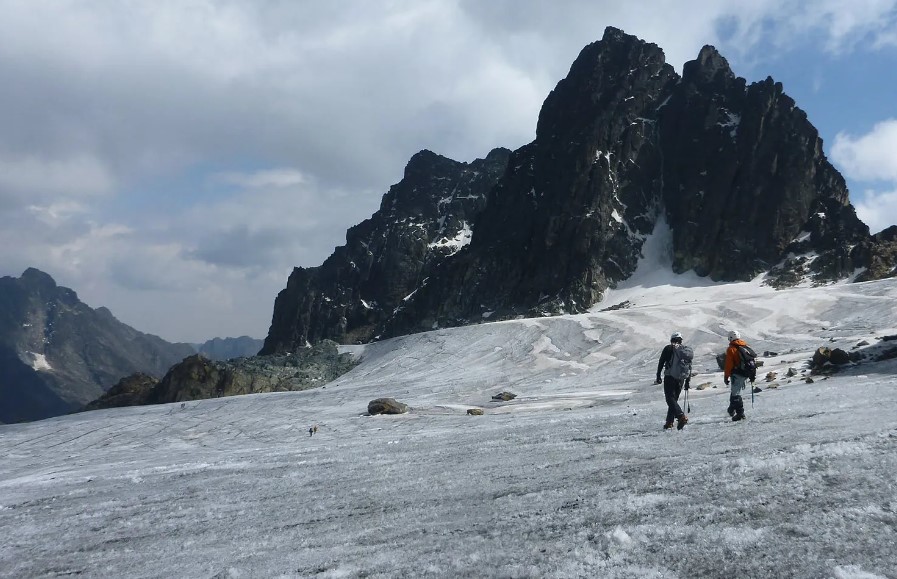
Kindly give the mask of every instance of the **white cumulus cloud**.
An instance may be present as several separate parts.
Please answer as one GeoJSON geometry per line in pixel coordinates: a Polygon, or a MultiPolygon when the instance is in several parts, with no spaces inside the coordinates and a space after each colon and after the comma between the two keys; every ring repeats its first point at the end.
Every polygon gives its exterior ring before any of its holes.
{"type": "Polygon", "coordinates": [[[871,233],[878,232],[897,223],[897,189],[889,191],[883,191],[867,190],[862,199],[854,201],[857,214],[870,228],[871,233]]]}
{"type": "Polygon", "coordinates": [[[832,157],[836,164],[850,177],[865,181],[871,181],[880,180],[897,182],[897,119],[889,119],[876,124],[868,134],[856,136],[845,133],[839,133],[836,137],[831,152],[832,157]]]}
{"type": "Polygon", "coordinates": [[[858,216],[869,226],[873,233],[897,223],[897,119],[889,119],[878,123],[867,134],[857,135],[839,133],[836,137],[831,152],[832,160],[844,174],[858,181],[885,185],[866,188],[861,195],[852,195],[852,201],[856,208],[858,216]]]}

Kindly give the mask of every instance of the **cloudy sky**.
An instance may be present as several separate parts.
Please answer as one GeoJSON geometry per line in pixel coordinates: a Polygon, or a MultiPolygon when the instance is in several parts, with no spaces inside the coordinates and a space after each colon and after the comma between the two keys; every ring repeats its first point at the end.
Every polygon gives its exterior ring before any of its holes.
{"type": "Polygon", "coordinates": [[[401,178],[405,162],[422,147],[464,162],[483,156],[494,146],[516,148],[532,140],[541,103],[582,49],[612,25],[659,45],[677,71],[706,44],[714,44],[738,74],[753,82],[771,76],[781,83],[823,135],[826,153],[848,180],[852,201],[874,233],[897,221],[897,0],[732,0],[659,0],[636,3],[595,0],[394,0],[389,2],[286,0],[243,1],[213,0],[0,0],[0,275],[18,276],[29,265],[47,272],[93,307],[106,306],[123,322],[172,341],[201,341],[215,336],[266,335],[275,299],[293,266],[318,266],[345,238],[345,229],[374,213],[385,190],[401,178]]]}

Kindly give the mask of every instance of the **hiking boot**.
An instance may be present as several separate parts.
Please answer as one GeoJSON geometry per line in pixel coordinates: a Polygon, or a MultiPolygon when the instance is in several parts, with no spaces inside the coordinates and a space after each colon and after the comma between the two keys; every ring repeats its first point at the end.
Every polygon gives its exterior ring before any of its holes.
{"type": "Polygon", "coordinates": [[[741,413],[734,415],[732,419],[733,422],[738,421],[744,420],[746,418],[745,414],[741,413]]]}
{"type": "Polygon", "coordinates": [[[673,422],[668,422],[663,425],[664,430],[672,429],[674,425],[673,422]]]}
{"type": "Polygon", "coordinates": [[[683,415],[677,419],[677,429],[681,431],[688,422],[688,417],[685,415],[683,415]]]}
{"type": "Polygon", "coordinates": [[[736,412],[734,407],[733,406],[729,406],[727,409],[727,412],[730,417],[732,417],[734,416],[736,412]]]}

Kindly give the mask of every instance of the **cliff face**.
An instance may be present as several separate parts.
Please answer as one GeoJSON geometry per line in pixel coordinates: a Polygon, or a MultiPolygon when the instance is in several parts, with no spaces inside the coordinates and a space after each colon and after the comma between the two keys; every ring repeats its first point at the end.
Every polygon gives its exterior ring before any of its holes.
{"type": "Polygon", "coordinates": [[[849,247],[870,238],[868,228],[855,216],[843,178],[825,158],[818,133],[792,99],[770,78],[748,86],[733,74],[724,58],[711,47],[704,47],[697,60],[685,64],[682,79],[660,113],[662,131],[660,145],[664,153],[664,198],[674,235],[674,269],[679,272],[692,270],[717,280],[746,280],[777,265],[788,253],[821,253],[817,272],[827,279],[844,278],[861,264],[849,256],[849,247]],[[803,231],[811,234],[804,245],[797,241],[803,231]],[[832,262],[836,267],[822,267],[823,262],[832,262]]]}
{"type": "Polygon", "coordinates": [[[58,286],[51,276],[31,267],[18,278],[0,277],[0,422],[12,422],[40,419],[76,410],[114,385],[124,376],[140,371],[160,376],[172,365],[193,353],[193,348],[187,344],[172,344],[156,336],[142,333],[120,322],[105,308],[94,309],[81,302],[71,289],[58,286]]]}
{"type": "Polygon", "coordinates": [[[392,187],[383,198],[380,209],[369,219],[348,230],[346,245],[340,247],[319,267],[294,269],[284,290],[277,297],[272,325],[260,354],[288,351],[325,339],[349,343],[370,341],[393,313],[439,266],[462,250],[470,242],[473,220],[485,206],[487,194],[504,172],[510,151],[497,148],[485,158],[469,163],[460,163],[427,151],[416,154],[408,163],[403,180],[392,187]]]}
{"type": "Polygon", "coordinates": [[[457,203],[448,213],[433,212],[446,198],[447,167],[463,166],[447,159],[425,163],[433,154],[424,152],[412,159],[403,181],[389,190],[377,215],[349,231],[346,242],[320,268],[296,269],[277,301],[264,352],[288,351],[323,338],[350,342],[514,316],[583,311],[599,300],[604,290],[634,273],[644,240],[662,217],[673,231],[673,270],[692,271],[719,281],[746,280],[765,270],[772,285],[783,286],[809,278],[820,283],[847,277],[866,267],[866,278],[895,275],[893,241],[887,236],[872,237],[851,206],[844,180],[825,158],[818,133],[792,99],[771,79],[748,85],[713,47],[704,47],[696,60],[686,63],[681,77],[666,63],[661,48],[609,27],[601,40],[586,47],[542,105],[535,141],[509,154],[493,152],[491,170],[478,175],[476,202],[465,207],[461,218],[457,203]],[[437,223],[457,223],[447,233],[463,230],[470,241],[462,252],[439,251],[437,223]]]}

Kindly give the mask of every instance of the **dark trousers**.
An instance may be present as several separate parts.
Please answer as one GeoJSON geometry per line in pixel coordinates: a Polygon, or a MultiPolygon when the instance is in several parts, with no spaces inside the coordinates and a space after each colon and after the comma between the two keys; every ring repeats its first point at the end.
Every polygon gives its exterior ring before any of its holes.
{"type": "Polygon", "coordinates": [[[672,423],[674,419],[682,417],[684,413],[678,403],[678,399],[682,390],[682,385],[680,381],[671,376],[664,376],[664,389],[665,397],[668,408],[666,420],[667,423],[672,423]]]}

